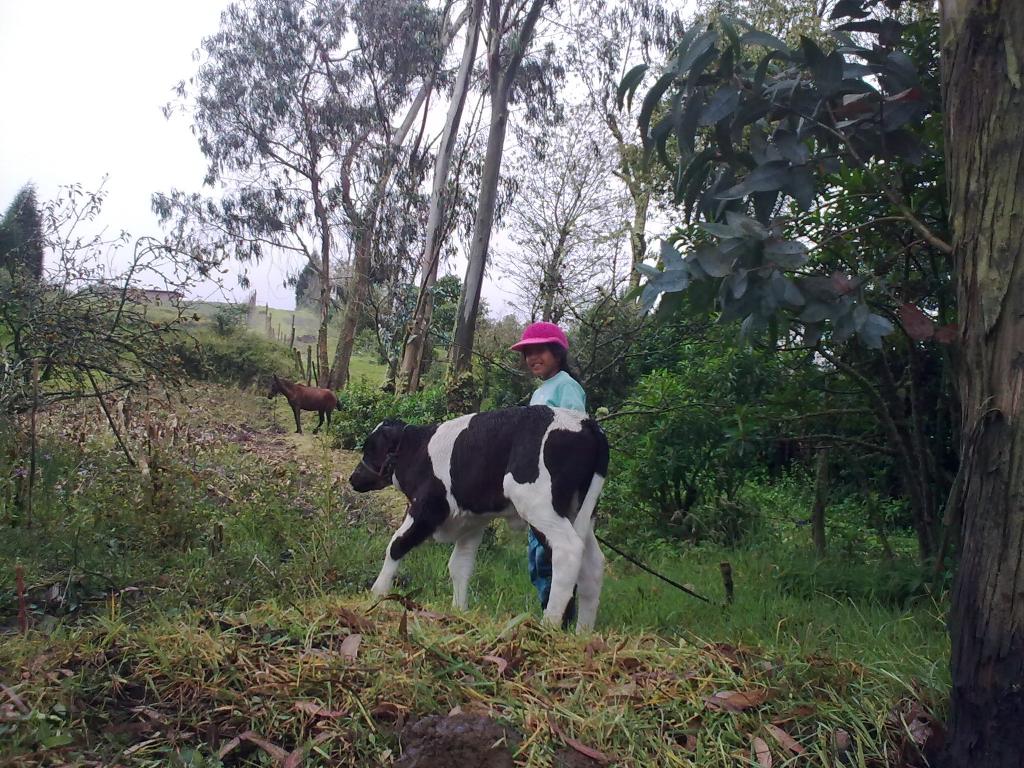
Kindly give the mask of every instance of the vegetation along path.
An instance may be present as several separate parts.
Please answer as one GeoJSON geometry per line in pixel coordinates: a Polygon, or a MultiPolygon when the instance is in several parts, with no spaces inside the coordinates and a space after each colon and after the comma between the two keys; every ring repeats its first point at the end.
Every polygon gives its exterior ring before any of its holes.
{"type": "MultiPolygon", "coordinates": [[[[403,506],[394,492],[358,497],[345,484],[358,454],[332,447],[331,436],[292,435],[286,405],[252,393],[205,386],[171,408],[159,398],[112,409],[138,467],[127,470],[95,407],[53,409],[41,418],[41,482],[31,520],[1,541],[0,763],[16,765],[407,765],[430,715],[485,716],[506,729],[515,765],[919,765],[918,747],[934,739],[934,706],[944,695],[943,640],[940,610],[929,602],[903,608],[800,594],[781,588],[771,553],[730,552],[737,579],[737,602],[729,609],[696,603],[612,556],[597,634],[581,638],[542,627],[526,575],[523,537],[501,529],[488,536],[474,581],[473,610],[463,615],[450,610],[444,546],[424,547],[403,564],[402,598],[374,606],[365,591],[403,506]],[[20,569],[26,582],[26,633],[20,630],[15,575],[20,569]]],[[[697,548],[683,553],[645,552],[660,569],[704,592],[718,594],[717,565],[724,552],[697,548]]]]}

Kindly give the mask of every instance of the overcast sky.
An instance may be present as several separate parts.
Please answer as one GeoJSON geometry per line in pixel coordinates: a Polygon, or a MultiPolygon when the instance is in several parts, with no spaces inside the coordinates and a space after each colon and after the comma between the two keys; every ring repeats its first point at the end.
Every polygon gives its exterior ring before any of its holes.
{"type": "MultiPolygon", "coordinates": [[[[0,123],[0,212],[7,207],[19,188],[29,181],[36,183],[40,199],[51,199],[60,185],[76,182],[95,190],[106,174],[108,197],[100,220],[111,231],[127,230],[134,236],[159,234],[159,226],[149,207],[152,193],[176,188],[199,191],[206,166],[185,117],[164,118],[160,108],[172,98],[172,86],[194,73],[192,54],[204,37],[216,31],[226,0],[176,0],[172,3],[135,0],[0,0],[0,72],[4,73],[4,115],[0,123]]],[[[262,302],[284,309],[294,306],[294,291],[283,286],[289,265],[270,260],[253,269],[250,276],[262,302]]],[[[501,305],[501,291],[491,284],[484,289],[492,306],[501,305]]],[[[224,299],[212,287],[191,298],[224,299]]],[[[229,278],[236,300],[246,294],[229,278]]]]}

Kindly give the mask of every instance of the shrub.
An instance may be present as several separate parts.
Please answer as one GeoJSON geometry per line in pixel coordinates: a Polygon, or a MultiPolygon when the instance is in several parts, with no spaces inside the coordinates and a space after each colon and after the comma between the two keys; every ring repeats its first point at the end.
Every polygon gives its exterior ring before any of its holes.
{"type": "Polygon", "coordinates": [[[452,416],[447,409],[445,389],[441,386],[434,386],[409,395],[396,395],[370,386],[362,382],[356,382],[337,394],[340,413],[334,413],[330,431],[340,447],[351,449],[357,447],[377,424],[388,418],[397,418],[411,424],[425,424],[441,422],[452,416]]]}
{"type": "Polygon", "coordinates": [[[290,351],[284,346],[244,330],[237,330],[223,335],[201,327],[190,336],[182,334],[175,349],[184,371],[191,378],[245,386],[266,383],[274,373],[285,376],[294,376],[296,372],[294,360],[290,351]]]}
{"type": "Polygon", "coordinates": [[[816,560],[809,556],[791,555],[775,568],[774,578],[780,591],[786,594],[807,599],[825,595],[836,599],[904,606],[913,600],[928,595],[930,581],[928,568],[917,563],[903,559],[879,562],[852,562],[847,558],[816,560]]]}

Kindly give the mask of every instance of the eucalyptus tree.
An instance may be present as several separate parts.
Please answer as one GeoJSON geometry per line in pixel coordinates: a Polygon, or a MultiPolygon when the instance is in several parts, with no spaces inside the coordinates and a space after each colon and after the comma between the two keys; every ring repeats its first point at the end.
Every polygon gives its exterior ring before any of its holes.
{"type": "MultiPolygon", "coordinates": [[[[746,335],[776,326],[780,336],[819,351],[822,338],[835,345],[855,336],[869,348],[886,349],[897,320],[914,343],[939,340],[952,345],[960,401],[959,468],[945,514],[959,529],[960,554],[951,613],[952,722],[944,762],[951,766],[1017,766],[1024,751],[1024,600],[1024,370],[1019,363],[1024,334],[1024,122],[1011,117],[1024,114],[1024,5],[1012,1],[946,0],[940,4],[941,64],[935,85],[904,48],[905,25],[870,0],[840,0],[830,14],[841,21],[835,48],[826,51],[806,36],[795,49],[766,32],[742,31],[725,19],[713,30],[699,23],[685,33],[669,65],[646,95],[639,122],[652,151],[678,170],[677,200],[698,213],[700,224],[662,247],[662,270],[646,266],[645,304],[665,301],[694,282],[718,280],[717,302],[724,316],[742,320],[746,335]],[[887,216],[909,227],[928,252],[952,259],[957,297],[955,325],[937,325],[938,304],[904,302],[888,270],[865,272],[862,259],[830,274],[827,262],[817,263],[801,228],[800,211],[810,212],[850,172],[868,176],[874,196],[887,201],[887,216]],[[919,190],[888,170],[897,165],[923,161],[929,150],[921,137],[933,115],[942,123],[948,217],[941,228],[917,207],[919,190]]],[[[623,79],[627,92],[643,74],[638,68],[623,79]]]]}
{"type": "MultiPolygon", "coordinates": [[[[666,185],[668,174],[645,151],[636,128],[636,116],[640,106],[631,99],[626,102],[618,92],[618,84],[628,68],[639,60],[651,64],[659,63],[666,58],[682,25],[679,15],[657,0],[620,0],[608,3],[601,0],[584,0],[574,6],[569,17],[567,55],[569,71],[582,88],[589,111],[588,121],[601,126],[608,132],[618,160],[616,174],[626,188],[632,201],[632,214],[627,221],[632,266],[642,262],[647,252],[647,226],[652,204],[658,197],[658,191],[666,185]]],[[[639,273],[630,268],[630,283],[634,288],[639,282],[639,273]]]]}
{"type": "Polygon", "coordinates": [[[418,388],[424,353],[428,345],[428,335],[435,303],[433,293],[439,267],[445,230],[446,215],[450,206],[450,187],[449,178],[466,100],[469,92],[483,16],[484,0],[470,0],[470,13],[462,56],[453,86],[448,110],[433,169],[432,186],[423,252],[420,264],[420,286],[404,351],[397,385],[400,391],[413,392],[418,388]]]}
{"type": "Polygon", "coordinates": [[[403,145],[417,118],[437,84],[446,52],[469,16],[469,8],[465,8],[453,18],[454,4],[447,0],[439,17],[418,0],[358,0],[358,17],[365,22],[356,29],[359,48],[358,69],[364,79],[367,98],[372,105],[372,119],[365,132],[354,139],[341,158],[340,200],[353,246],[352,277],[330,379],[331,386],[340,387],[346,381],[358,323],[368,289],[375,238],[381,212],[393,174],[399,166],[403,145]],[[411,86],[418,80],[420,84],[409,104],[408,96],[411,86]],[[404,118],[395,127],[392,122],[405,106],[404,118]]]}
{"type": "Polygon", "coordinates": [[[242,262],[257,262],[274,252],[300,256],[318,277],[320,322],[317,346],[318,368],[325,383],[328,370],[327,330],[331,297],[331,272],[338,184],[337,151],[368,125],[371,110],[351,92],[356,75],[347,46],[351,23],[346,3],[330,0],[309,3],[298,0],[255,0],[232,3],[222,15],[220,29],[201,43],[196,74],[177,88],[181,108],[190,108],[195,134],[208,164],[204,184],[218,193],[216,197],[178,191],[154,195],[153,207],[163,221],[172,225],[176,236],[219,261],[232,256],[242,262]]]}
{"type": "Polygon", "coordinates": [[[509,117],[509,107],[519,85],[528,110],[539,110],[543,108],[536,89],[529,88],[543,83],[542,72],[545,63],[550,62],[550,47],[542,56],[529,63],[524,74],[535,77],[523,77],[523,64],[530,49],[545,5],[554,4],[554,0],[488,0],[483,34],[486,45],[487,90],[490,112],[485,158],[481,169],[477,208],[469,248],[468,263],[450,356],[450,372],[457,377],[471,370],[473,342],[498,193],[501,166],[509,117]]]}
{"type": "Polygon", "coordinates": [[[407,99],[408,87],[430,68],[438,14],[414,0],[378,3],[356,0],[249,0],[231,4],[222,16],[220,30],[202,42],[196,76],[178,86],[178,97],[191,109],[194,129],[209,166],[204,183],[218,193],[216,198],[178,191],[154,196],[153,207],[164,221],[172,224],[177,237],[218,262],[229,256],[251,263],[276,252],[301,257],[319,277],[318,369],[322,385],[331,382],[326,333],[333,299],[332,261],[336,256],[339,224],[357,245],[367,241],[362,232],[373,227],[358,201],[361,179],[384,172],[373,138],[407,99]],[[368,161],[365,170],[356,165],[356,157],[368,161]]]}

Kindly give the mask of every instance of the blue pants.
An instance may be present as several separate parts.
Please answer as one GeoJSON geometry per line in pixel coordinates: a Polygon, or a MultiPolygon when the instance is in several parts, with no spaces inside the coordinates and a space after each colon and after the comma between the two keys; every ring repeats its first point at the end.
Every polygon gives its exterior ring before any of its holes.
{"type": "MultiPolygon", "coordinates": [[[[546,609],[551,591],[552,569],[551,550],[531,526],[529,533],[528,544],[528,568],[530,579],[538,593],[542,609],[546,609]]],[[[575,589],[574,594],[566,608],[562,624],[564,629],[576,618],[576,612],[575,589]]]]}

